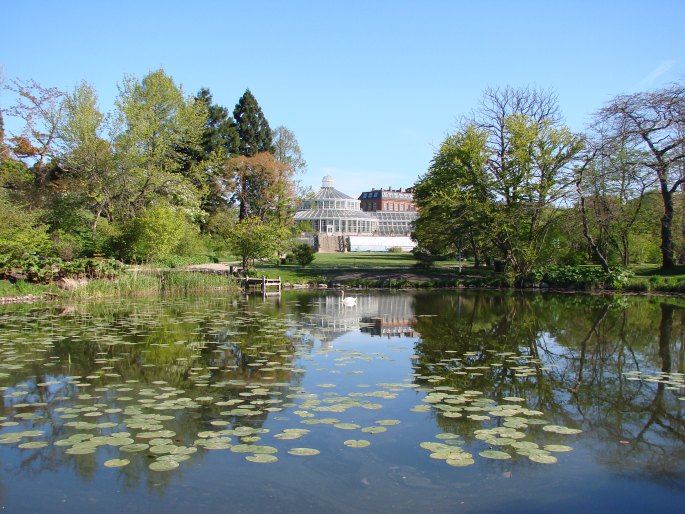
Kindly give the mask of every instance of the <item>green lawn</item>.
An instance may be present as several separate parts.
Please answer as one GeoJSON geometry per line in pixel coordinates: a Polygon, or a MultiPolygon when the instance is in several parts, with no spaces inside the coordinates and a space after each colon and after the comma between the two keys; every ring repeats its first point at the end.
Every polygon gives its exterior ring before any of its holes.
{"type": "Polygon", "coordinates": [[[634,265],[629,267],[635,274],[635,276],[642,277],[651,277],[655,276],[664,277],[676,277],[685,279],[685,265],[678,265],[672,270],[665,271],[661,269],[660,265],[654,264],[645,264],[641,265],[634,265]]]}
{"type": "MultiPolygon", "coordinates": [[[[338,267],[351,268],[359,267],[368,268],[396,268],[411,267],[421,263],[410,253],[372,252],[349,252],[347,253],[317,253],[313,262],[308,266],[312,268],[340,268],[338,267]]],[[[457,261],[435,261],[434,267],[453,267],[457,265],[457,261]]]]}
{"type": "Polygon", "coordinates": [[[315,268],[348,267],[406,267],[415,265],[418,262],[411,253],[368,252],[351,252],[347,253],[317,253],[310,267],[315,268]]]}
{"type": "MultiPolygon", "coordinates": [[[[351,253],[317,253],[314,260],[309,266],[289,265],[277,265],[269,263],[258,263],[251,274],[255,276],[265,275],[270,278],[280,277],[286,283],[324,283],[338,280],[342,275],[351,272],[362,273],[367,272],[377,280],[388,279],[410,272],[416,272],[429,279],[442,279],[455,274],[458,263],[454,261],[440,261],[428,268],[423,265],[409,253],[367,252],[351,253]]],[[[464,266],[464,273],[469,269],[464,266]]]]}

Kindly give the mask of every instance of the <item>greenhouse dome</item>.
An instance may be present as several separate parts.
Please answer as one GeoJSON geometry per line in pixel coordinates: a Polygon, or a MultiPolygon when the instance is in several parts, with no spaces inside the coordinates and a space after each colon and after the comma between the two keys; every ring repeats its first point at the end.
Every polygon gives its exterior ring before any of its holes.
{"type": "Polygon", "coordinates": [[[349,196],[333,188],[333,180],[331,176],[325,176],[322,182],[322,186],[313,197],[303,201],[301,208],[294,216],[296,222],[309,222],[317,233],[334,235],[367,234],[372,234],[377,231],[379,222],[376,217],[361,210],[360,201],[349,196]]]}

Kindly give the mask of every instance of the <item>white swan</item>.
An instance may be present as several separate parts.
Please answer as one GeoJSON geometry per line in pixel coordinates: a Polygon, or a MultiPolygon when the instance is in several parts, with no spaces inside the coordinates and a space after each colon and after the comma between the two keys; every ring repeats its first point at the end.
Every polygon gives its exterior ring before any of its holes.
{"type": "Polygon", "coordinates": [[[356,304],[357,298],[355,297],[345,297],[345,291],[341,289],[341,302],[346,306],[355,306],[356,304]]]}

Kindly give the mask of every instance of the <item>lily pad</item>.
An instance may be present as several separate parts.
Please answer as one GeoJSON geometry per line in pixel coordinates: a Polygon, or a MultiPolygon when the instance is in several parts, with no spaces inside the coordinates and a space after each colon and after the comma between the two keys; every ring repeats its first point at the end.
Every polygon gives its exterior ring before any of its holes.
{"type": "Polygon", "coordinates": [[[390,426],[397,425],[401,423],[400,420],[394,419],[381,419],[383,420],[378,420],[377,419],[376,424],[383,426],[390,426]]]}
{"type": "Polygon", "coordinates": [[[150,446],[145,443],[132,443],[134,444],[129,444],[119,447],[119,450],[125,452],[129,453],[133,453],[142,451],[147,450],[150,446]]]}
{"type": "Polygon", "coordinates": [[[277,457],[273,455],[261,453],[252,455],[248,455],[244,458],[250,462],[261,463],[273,463],[278,461],[277,457]]]}
{"type": "Polygon", "coordinates": [[[104,462],[104,467],[115,468],[122,467],[127,465],[131,462],[127,459],[111,459],[104,462]]]}
{"type": "Polygon", "coordinates": [[[475,462],[471,454],[467,452],[461,452],[449,458],[445,462],[449,465],[455,467],[464,467],[475,464],[475,462]]]}
{"type": "Polygon", "coordinates": [[[480,456],[486,458],[490,459],[503,460],[509,459],[512,457],[507,453],[502,451],[494,450],[487,450],[479,453],[480,456]]]}
{"type": "Polygon", "coordinates": [[[345,442],[344,440],[344,445],[349,447],[356,448],[362,448],[370,446],[370,442],[366,440],[346,440],[345,442]]]}
{"type": "Polygon", "coordinates": [[[365,427],[361,429],[361,432],[375,434],[382,433],[387,431],[387,428],[386,428],[382,426],[368,426],[370,427],[365,427]]]}
{"type": "Polygon", "coordinates": [[[558,445],[552,444],[550,445],[546,445],[544,446],[544,450],[551,452],[568,452],[572,450],[573,448],[569,446],[565,445],[558,445]]]}
{"type": "Polygon", "coordinates": [[[547,425],[542,427],[543,431],[566,435],[573,435],[582,433],[582,430],[578,429],[575,429],[563,426],[555,425],[547,425]]]}
{"type": "Polygon", "coordinates": [[[289,454],[297,456],[311,456],[320,454],[320,451],[316,449],[310,448],[305,448],[299,447],[301,448],[291,448],[288,452],[289,454]]]}
{"type": "Polygon", "coordinates": [[[173,460],[164,459],[164,460],[160,459],[153,462],[148,466],[150,470],[155,471],[161,472],[170,471],[179,467],[179,463],[173,460]]]}
{"type": "Polygon", "coordinates": [[[353,430],[361,428],[360,425],[352,423],[338,423],[333,426],[336,428],[346,430],[353,430]]]}
{"type": "Polygon", "coordinates": [[[544,464],[553,464],[557,462],[557,458],[551,455],[533,454],[528,456],[529,459],[534,462],[544,464]]]}

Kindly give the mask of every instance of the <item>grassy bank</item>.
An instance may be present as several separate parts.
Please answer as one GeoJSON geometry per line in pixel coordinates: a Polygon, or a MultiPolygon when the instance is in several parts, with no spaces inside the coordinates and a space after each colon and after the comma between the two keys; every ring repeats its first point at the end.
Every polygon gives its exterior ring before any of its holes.
{"type": "Polygon", "coordinates": [[[670,270],[662,270],[658,265],[637,265],[630,268],[634,274],[624,288],[625,291],[664,293],[685,293],[685,265],[679,265],[670,270]]]}
{"type": "MultiPolygon", "coordinates": [[[[249,276],[275,278],[280,276],[284,284],[314,286],[320,285],[371,288],[434,288],[455,287],[508,289],[512,287],[512,277],[504,273],[495,273],[488,269],[478,268],[454,261],[439,261],[428,267],[407,253],[335,253],[317,255],[313,263],[307,266],[262,263],[249,272],[249,276]]],[[[52,296],[76,299],[135,296],[139,295],[200,293],[213,290],[241,291],[239,282],[225,275],[184,271],[176,269],[132,268],[113,280],[92,280],[73,290],[60,290],[53,285],[40,285],[19,281],[14,284],[0,280],[0,297],[6,300],[52,296]]],[[[685,293],[685,265],[665,273],[656,265],[632,266],[618,286],[608,289],[620,292],[669,293],[685,293]]],[[[547,272],[542,282],[554,289],[588,291],[601,291],[607,287],[595,278],[602,275],[597,266],[557,267],[547,272]]]]}
{"type": "Polygon", "coordinates": [[[176,294],[197,293],[213,290],[224,290],[236,292],[240,292],[240,286],[236,280],[226,276],[173,270],[146,270],[125,272],[115,279],[109,280],[90,280],[73,289],[66,290],[60,289],[52,284],[47,285],[33,284],[22,281],[11,283],[5,280],[0,280],[0,297],[8,301],[15,299],[34,299],[38,297],[51,297],[75,299],[90,299],[110,297],[126,297],[150,294],[176,294]]]}
{"type": "Polygon", "coordinates": [[[0,299],[4,299],[6,301],[12,301],[13,299],[37,297],[53,294],[57,294],[58,290],[55,286],[51,285],[33,284],[22,280],[12,283],[6,280],[0,280],[0,299]]]}
{"type": "Polygon", "coordinates": [[[309,266],[260,264],[250,274],[256,276],[264,275],[271,279],[280,276],[285,284],[322,284],[333,285],[340,284],[351,287],[384,288],[451,287],[460,287],[483,279],[489,272],[485,270],[466,267],[455,261],[439,261],[430,266],[414,258],[412,254],[404,253],[371,252],[367,253],[340,253],[318,254],[309,266]]]}
{"type": "Polygon", "coordinates": [[[74,290],[62,292],[62,295],[72,298],[87,298],[122,297],[149,294],[173,294],[198,293],[211,290],[222,290],[239,291],[240,287],[237,281],[229,277],[220,275],[171,270],[153,270],[149,271],[138,271],[122,273],[116,280],[93,280],[74,290]]]}
{"type": "MultiPolygon", "coordinates": [[[[489,269],[479,268],[454,261],[438,261],[429,266],[415,259],[411,253],[331,253],[317,254],[313,263],[308,266],[261,264],[252,273],[257,276],[264,275],[270,278],[280,276],[285,283],[298,284],[322,284],[333,285],[340,284],[351,287],[386,288],[463,287],[484,288],[500,288],[507,289],[513,287],[513,277],[505,273],[496,273],[489,269]]],[[[665,273],[656,265],[631,266],[627,273],[615,272],[616,276],[608,285],[602,282],[603,274],[598,266],[556,267],[554,277],[547,275],[548,284],[543,280],[537,281],[554,289],[588,291],[610,290],[624,292],[667,293],[685,293],[685,264],[665,273]]]]}

